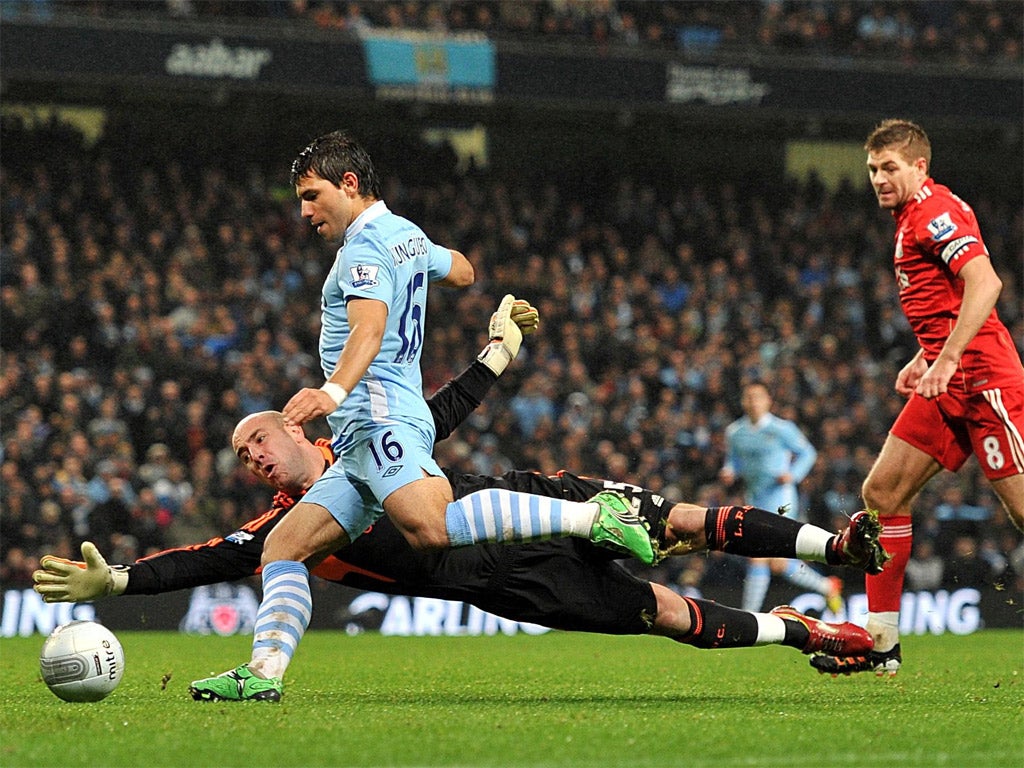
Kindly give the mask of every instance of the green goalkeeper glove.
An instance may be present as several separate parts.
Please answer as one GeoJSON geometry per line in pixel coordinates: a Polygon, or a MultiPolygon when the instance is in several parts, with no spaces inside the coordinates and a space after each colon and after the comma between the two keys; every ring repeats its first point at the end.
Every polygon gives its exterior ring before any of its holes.
{"type": "Polygon", "coordinates": [[[126,570],[108,565],[93,543],[86,541],[80,547],[85,562],[66,560],[49,554],[40,559],[41,570],[33,572],[34,589],[46,603],[67,602],[80,602],[124,593],[128,582],[128,574],[126,570]]]}
{"type": "Polygon", "coordinates": [[[539,312],[526,301],[507,294],[503,298],[496,312],[492,314],[489,325],[489,335],[490,343],[478,354],[478,360],[488,367],[496,376],[500,376],[519,352],[523,336],[534,333],[539,325],[539,312]]]}

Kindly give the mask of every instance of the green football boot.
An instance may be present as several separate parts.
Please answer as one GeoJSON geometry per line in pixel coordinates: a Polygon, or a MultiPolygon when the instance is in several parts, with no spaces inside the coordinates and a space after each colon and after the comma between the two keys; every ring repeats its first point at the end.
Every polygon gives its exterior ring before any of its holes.
{"type": "Polygon", "coordinates": [[[598,518],[591,531],[590,540],[594,544],[620,552],[628,553],[648,565],[653,565],[657,560],[651,537],[643,521],[631,505],[627,497],[617,491],[603,491],[587,501],[599,504],[600,511],[598,518]]]}
{"type": "Polygon", "coordinates": [[[234,669],[216,676],[192,682],[189,689],[192,698],[198,701],[262,701],[279,702],[282,696],[283,684],[280,678],[261,679],[250,671],[246,663],[234,669]]]}

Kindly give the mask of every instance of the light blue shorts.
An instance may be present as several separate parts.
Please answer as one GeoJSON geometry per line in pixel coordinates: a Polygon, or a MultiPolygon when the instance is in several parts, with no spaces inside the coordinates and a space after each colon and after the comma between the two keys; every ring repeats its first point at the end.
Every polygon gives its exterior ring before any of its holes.
{"type": "Polygon", "coordinates": [[[432,437],[411,426],[400,424],[386,424],[362,431],[358,437],[303,497],[302,501],[317,504],[326,508],[353,540],[384,514],[381,502],[398,489],[423,478],[425,473],[434,476],[443,476],[443,472],[432,456],[432,437]]]}

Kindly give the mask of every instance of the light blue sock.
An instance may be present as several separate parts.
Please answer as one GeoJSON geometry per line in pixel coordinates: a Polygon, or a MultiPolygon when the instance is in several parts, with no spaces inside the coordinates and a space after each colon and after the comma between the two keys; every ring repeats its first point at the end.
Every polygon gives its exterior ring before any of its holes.
{"type": "Polygon", "coordinates": [[[458,547],[487,541],[513,543],[548,539],[559,536],[589,537],[598,513],[597,505],[589,502],[575,502],[500,489],[487,489],[470,494],[447,505],[446,514],[446,528],[451,546],[458,547]]]}
{"type": "Polygon", "coordinates": [[[742,603],[743,610],[754,612],[760,612],[771,581],[771,571],[768,563],[755,562],[749,565],[744,584],[742,603]]]}
{"type": "Polygon", "coordinates": [[[263,598],[255,621],[251,668],[264,678],[282,677],[310,621],[312,604],[308,570],[304,564],[294,561],[275,561],[263,567],[263,598]]]}

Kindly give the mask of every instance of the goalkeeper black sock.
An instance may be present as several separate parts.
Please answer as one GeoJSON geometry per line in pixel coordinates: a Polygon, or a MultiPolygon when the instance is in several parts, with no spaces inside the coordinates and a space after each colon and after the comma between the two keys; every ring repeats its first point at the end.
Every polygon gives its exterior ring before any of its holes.
{"type": "Polygon", "coordinates": [[[788,621],[772,614],[750,612],[724,606],[712,601],[683,597],[689,611],[691,628],[689,633],[676,639],[681,642],[705,649],[748,647],[767,644],[779,644],[803,650],[809,638],[809,629],[797,621],[788,621]]]}
{"type": "Polygon", "coordinates": [[[689,608],[691,623],[691,628],[688,634],[677,639],[682,642],[704,649],[746,647],[755,645],[759,635],[759,626],[755,615],[749,612],[727,607],[711,601],[692,598],[683,598],[689,608]]]}
{"type": "Polygon", "coordinates": [[[706,512],[705,529],[708,549],[749,557],[777,557],[792,558],[796,556],[796,544],[798,533],[804,524],[775,513],[749,506],[709,507],[706,512]]]}

